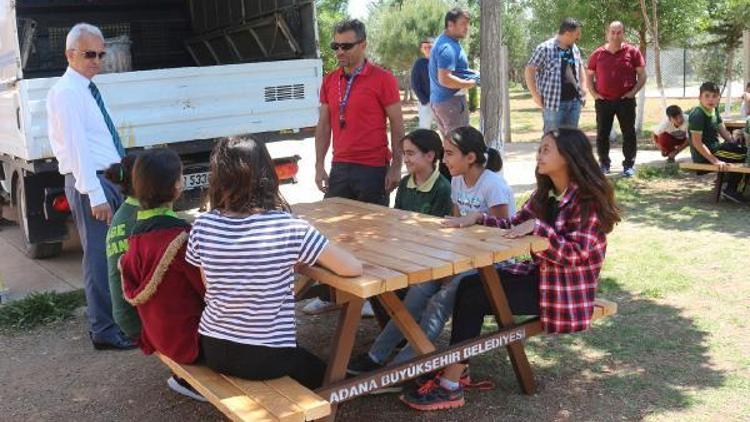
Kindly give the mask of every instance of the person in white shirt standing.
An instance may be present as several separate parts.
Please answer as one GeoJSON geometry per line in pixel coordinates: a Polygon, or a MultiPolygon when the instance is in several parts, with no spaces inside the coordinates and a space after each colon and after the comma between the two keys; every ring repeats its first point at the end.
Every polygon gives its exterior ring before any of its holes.
{"type": "Polygon", "coordinates": [[[120,190],[103,176],[103,171],[114,163],[119,162],[124,153],[121,141],[98,88],[91,79],[101,71],[102,59],[105,54],[103,34],[96,26],[79,22],[67,34],[65,55],[68,61],[68,69],[49,91],[47,98],[48,134],[53,153],[57,159],[59,172],[65,176],[65,191],[83,248],[83,273],[91,340],[95,349],[132,349],[136,344],[125,336],[113,320],[108,281],[105,240],[109,222],[122,201],[120,190]]]}

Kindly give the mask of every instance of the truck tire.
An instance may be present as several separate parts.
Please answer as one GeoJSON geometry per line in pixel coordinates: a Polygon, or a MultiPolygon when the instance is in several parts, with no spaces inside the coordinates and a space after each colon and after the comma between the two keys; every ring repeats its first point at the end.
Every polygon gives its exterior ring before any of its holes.
{"type": "Polygon", "coordinates": [[[32,259],[40,259],[51,258],[60,255],[63,246],[62,241],[51,242],[31,243],[28,240],[28,228],[26,214],[26,198],[23,180],[19,178],[14,185],[15,193],[14,198],[16,198],[15,204],[16,220],[21,228],[24,245],[24,252],[26,256],[32,259]]]}

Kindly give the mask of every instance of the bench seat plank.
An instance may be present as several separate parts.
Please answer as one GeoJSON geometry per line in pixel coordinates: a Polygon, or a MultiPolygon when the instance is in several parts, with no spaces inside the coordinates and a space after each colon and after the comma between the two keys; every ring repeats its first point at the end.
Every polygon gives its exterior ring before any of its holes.
{"type": "Polygon", "coordinates": [[[231,420],[236,421],[269,421],[302,422],[323,418],[331,414],[331,407],[329,403],[310,390],[288,377],[264,381],[254,381],[222,375],[204,366],[198,365],[182,365],[158,353],[154,354],[178,376],[184,379],[231,420]]]}
{"type": "MultiPolygon", "coordinates": [[[[718,172],[718,166],[714,164],[688,162],[679,163],[679,167],[684,170],[704,171],[713,172],[718,172]]],[[[750,166],[746,165],[733,165],[726,168],[725,173],[739,173],[750,174],[750,166]]]]}

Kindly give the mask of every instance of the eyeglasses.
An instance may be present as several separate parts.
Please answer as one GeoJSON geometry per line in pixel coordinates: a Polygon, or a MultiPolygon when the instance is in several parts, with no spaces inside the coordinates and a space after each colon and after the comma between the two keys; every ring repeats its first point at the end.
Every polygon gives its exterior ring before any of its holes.
{"type": "Polygon", "coordinates": [[[361,40],[351,43],[340,43],[332,42],[330,43],[330,47],[333,51],[337,51],[340,48],[344,50],[345,51],[351,50],[354,46],[359,44],[363,41],[361,40]]]}
{"type": "Polygon", "coordinates": [[[101,61],[106,54],[106,51],[97,52],[97,51],[90,50],[84,51],[76,49],[72,49],[81,53],[82,53],[83,57],[87,59],[92,60],[98,57],[101,61]]]}

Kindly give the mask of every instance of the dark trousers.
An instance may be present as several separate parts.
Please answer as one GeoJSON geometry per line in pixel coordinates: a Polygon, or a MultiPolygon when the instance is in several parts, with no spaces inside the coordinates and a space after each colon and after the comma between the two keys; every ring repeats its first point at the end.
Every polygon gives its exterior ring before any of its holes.
{"type": "Polygon", "coordinates": [[[379,167],[374,167],[350,163],[339,163],[333,162],[331,169],[328,184],[328,189],[325,195],[326,198],[335,197],[347,198],[364,202],[387,206],[389,205],[388,197],[385,191],[385,180],[387,168],[385,166],[379,167]]]}
{"type": "Polygon", "coordinates": [[[310,389],[316,389],[322,385],[326,368],[326,364],[315,355],[303,348],[298,347],[276,348],[261,346],[247,345],[200,335],[202,354],[208,367],[219,373],[251,380],[266,380],[289,376],[310,389]]]}
{"type": "Polygon", "coordinates": [[[616,100],[596,100],[595,104],[597,128],[597,152],[600,164],[609,166],[611,162],[609,156],[610,144],[609,137],[615,116],[617,117],[623,136],[623,153],[624,157],[623,168],[629,168],[634,166],[637,148],[635,128],[636,102],[634,98],[625,98],[616,100]]]}
{"type": "MultiPolygon", "coordinates": [[[[378,167],[367,166],[359,164],[333,162],[331,168],[328,187],[325,197],[341,197],[385,206],[389,206],[389,198],[385,190],[385,179],[387,170],[386,166],[378,167]]],[[[379,324],[383,327],[389,319],[387,312],[376,300],[370,301],[379,324]]]]}
{"type": "MultiPolygon", "coordinates": [[[[458,288],[455,300],[453,316],[451,339],[450,343],[454,344],[480,336],[485,315],[492,315],[492,310],[478,273],[470,276],[463,278],[458,288]]],[[[527,275],[516,275],[501,269],[498,271],[503,289],[508,300],[513,315],[539,315],[539,272],[533,272],[527,275]]]]}
{"type": "MultiPolygon", "coordinates": [[[[80,239],[83,251],[82,269],[87,308],[86,314],[93,339],[97,341],[114,341],[119,335],[120,330],[114,321],[112,314],[112,306],[109,285],[105,242],[108,229],[108,224],[93,217],[88,195],[81,194],[75,187],[75,177],[68,173],[65,177],[65,192],[80,239]]],[[[122,197],[118,188],[100,174],[99,178],[108,203],[114,214],[122,202],[122,197]]]]}

